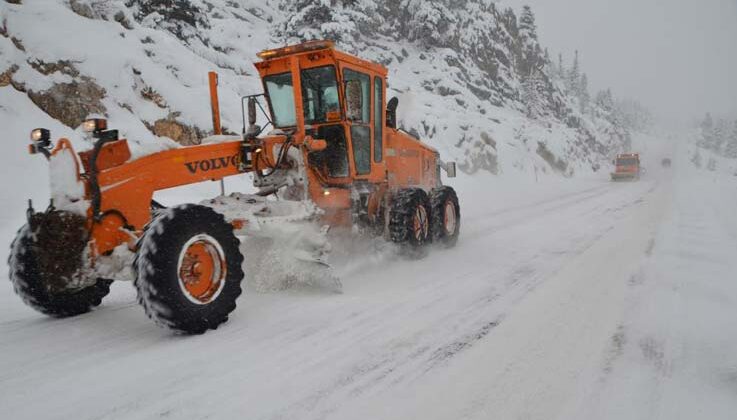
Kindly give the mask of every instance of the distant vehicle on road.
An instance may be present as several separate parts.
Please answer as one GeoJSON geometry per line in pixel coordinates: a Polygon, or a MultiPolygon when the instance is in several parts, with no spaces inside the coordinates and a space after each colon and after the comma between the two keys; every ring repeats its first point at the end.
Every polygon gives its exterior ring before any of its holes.
{"type": "Polygon", "coordinates": [[[669,158],[663,158],[661,161],[661,165],[664,167],[670,167],[672,163],[671,159],[669,158]]]}
{"type": "Polygon", "coordinates": [[[640,158],[638,153],[628,153],[626,154],[618,154],[614,161],[615,171],[611,173],[611,177],[612,181],[627,180],[639,180],[642,170],[640,163],[640,158]]]}

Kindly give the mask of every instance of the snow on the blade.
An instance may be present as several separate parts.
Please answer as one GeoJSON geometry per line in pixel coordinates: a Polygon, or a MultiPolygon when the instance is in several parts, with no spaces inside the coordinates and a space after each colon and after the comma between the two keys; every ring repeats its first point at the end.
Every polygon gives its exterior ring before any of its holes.
{"type": "Polygon", "coordinates": [[[70,148],[64,148],[57,151],[49,160],[49,167],[51,187],[51,195],[54,207],[61,210],[81,215],[86,217],[90,202],[85,199],[85,190],[84,183],[79,180],[79,174],[77,156],[70,148]]]}
{"type": "Polygon", "coordinates": [[[322,212],[313,202],[305,200],[300,201],[280,200],[254,195],[235,193],[230,195],[204,201],[199,204],[207,206],[224,215],[227,220],[241,219],[246,221],[243,230],[238,232],[241,236],[241,248],[245,258],[246,280],[262,291],[281,290],[297,285],[311,285],[340,291],[340,281],[331,268],[328,256],[331,250],[331,245],[327,237],[327,230],[315,223],[322,212]]]}

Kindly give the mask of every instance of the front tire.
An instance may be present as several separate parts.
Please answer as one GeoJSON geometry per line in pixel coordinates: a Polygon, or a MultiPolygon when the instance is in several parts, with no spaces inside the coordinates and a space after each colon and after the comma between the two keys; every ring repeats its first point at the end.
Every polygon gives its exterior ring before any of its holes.
{"type": "Polygon", "coordinates": [[[91,285],[83,288],[70,288],[69,284],[75,281],[82,263],[83,253],[87,243],[87,234],[84,228],[84,218],[68,213],[56,211],[31,215],[30,223],[20,228],[12,244],[8,262],[10,268],[9,277],[15,291],[28,306],[46,315],[59,318],[74,316],[88,312],[100,304],[110,290],[111,280],[99,279],[91,285]]]}
{"type": "Polygon", "coordinates": [[[134,265],[136,276],[134,283],[138,293],[138,299],[149,317],[158,324],[184,334],[201,334],[227,321],[229,314],[236,308],[236,300],[242,292],[241,283],[244,276],[242,268],[243,257],[239,248],[239,241],[222,215],[207,207],[196,205],[184,205],[163,210],[147,225],[139,242],[134,265]]]}
{"type": "Polygon", "coordinates": [[[433,234],[433,242],[437,243],[446,248],[450,248],[456,245],[459,236],[461,219],[460,208],[456,192],[452,187],[446,186],[442,186],[433,190],[431,194],[432,214],[432,222],[431,226],[433,234]]]}

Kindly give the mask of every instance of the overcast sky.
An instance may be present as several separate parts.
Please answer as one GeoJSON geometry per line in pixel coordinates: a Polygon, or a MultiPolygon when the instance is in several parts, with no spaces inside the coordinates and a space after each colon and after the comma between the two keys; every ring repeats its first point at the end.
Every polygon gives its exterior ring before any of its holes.
{"type": "Polygon", "coordinates": [[[588,73],[590,83],[593,89],[611,87],[616,95],[632,97],[641,101],[660,116],[670,119],[690,119],[707,111],[737,118],[737,0],[504,0],[503,4],[519,9],[525,4],[530,4],[535,12],[542,44],[548,47],[555,58],[560,50],[570,60],[576,48],[580,51],[583,70],[588,73]]]}

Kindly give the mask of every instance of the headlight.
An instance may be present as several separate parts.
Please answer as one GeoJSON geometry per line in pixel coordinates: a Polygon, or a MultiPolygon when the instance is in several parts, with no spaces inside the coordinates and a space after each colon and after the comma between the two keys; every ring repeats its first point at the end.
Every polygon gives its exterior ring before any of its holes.
{"type": "Polygon", "coordinates": [[[96,132],[103,131],[107,129],[107,120],[103,119],[90,119],[83,122],[82,125],[83,131],[88,132],[96,132]]]}
{"type": "Polygon", "coordinates": [[[38,128],[31,131],[30,137],[32,142],[37,143],[44,143],[50,141],[50,130],[42,128],[38,128]]]}

